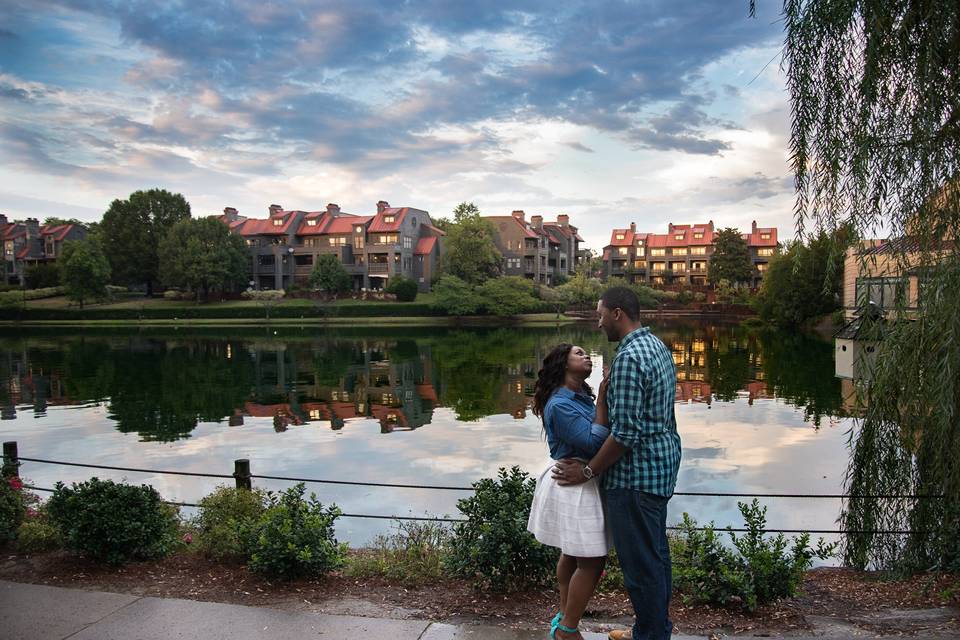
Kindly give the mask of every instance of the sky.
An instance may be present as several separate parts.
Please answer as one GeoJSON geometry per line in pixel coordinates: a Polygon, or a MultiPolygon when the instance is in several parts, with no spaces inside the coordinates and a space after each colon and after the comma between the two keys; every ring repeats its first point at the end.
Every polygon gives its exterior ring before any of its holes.
{"type": "Polygon", "coordinates": [[[228,205],[251,217],[265,217],[270,203],[289,209],[319,210],[334,202],[347,212],[370,216],[380,199],[447,217],[458,202],[473,201],[484,215],[506,215],[517,209],[549,219],[566,212],[592,249],[608,243],[611,229],[635,222],[640,231],[665,233],[667,223],[713,222],[719,227],[778,226],[781,239],[793,236],[793,183],[788,161],[790,105],[780,64],[783,36],[779,2],[758,2],[756,19],[748,17],[748,0],[678,1],[529,0],[469,2],[432,0],[249,0],[236,1],[4,0],[0,5],[0,212],[11,218],[59,216],[97,221],[112,201],[139,189],[164,188],[185,195],[195,216],[218,213],[228,205]]]}

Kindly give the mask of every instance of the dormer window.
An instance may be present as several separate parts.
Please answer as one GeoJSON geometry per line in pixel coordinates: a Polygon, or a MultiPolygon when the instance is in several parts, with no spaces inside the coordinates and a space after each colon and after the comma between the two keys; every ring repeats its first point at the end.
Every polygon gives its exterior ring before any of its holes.
{"type": "Polygon", "coordinates": [[[395,222],[395,216],[393,215],[385,215],[384,218],[384,223],[389,224],[391,224],[395,222]]]}
{"type": "Polygon", "coordinates": [[[693,234],[694,239],[703,239],[704,235],[702,232],[697,232],[693,234]]]}
{"type": "Polygon", "coordinates": [[[282,226],[283,226],[284,222],[283,218],[274,218],[272,221],[273,226],[277,227],[282,226]]]}
{"type": "Polygon", "coordinates": [[[618,240],[624,240],[625,238],[625,234],[619,233],[615,235],[617,241],[618,240]]]}
{"type": "Polygon", "coordinates": [[[675,240],[683,240],[684,238],[684,234],[675,234],[674,237],[675,240]]]}
{"type": "Polygon", "coordinates": [[[306,224],[309,226],[316,226],[317,224],[317,220],[315,219],[307,219],[306,224]]]}
{"type": "Polygon", "coordinates": [[[770,240],[771,238],[771,234],[769,233],[762,233],[761,232],[760,237],[762,240],[770,240]]]}

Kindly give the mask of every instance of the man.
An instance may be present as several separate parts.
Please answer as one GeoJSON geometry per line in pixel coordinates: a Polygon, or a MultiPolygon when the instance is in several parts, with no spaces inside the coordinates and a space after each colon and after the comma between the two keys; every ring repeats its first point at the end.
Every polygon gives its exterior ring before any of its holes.
{"type": "Polygon", "coordinates": [[[666,531],[667,504],[674,491],[681,454],[681,443],[676,427],[674,408],[676,376],[671,354],[662,341],[641,325],[639,300],[633,291],[625,287],[614,287],[605,292],[598,303],[599,325],[610,341],[620,343],[609,370],[607,381],[607,398],[610,435],[596,455],[586,464],[573,460],[559,460],[553,474],[560,484],[576,484],[601,473],[606,497],[607,519],[635,614],[633,629],[610,631],[610,640],[638,640],[670,638],[673,626],[668,616],[672,586],[672,569],[666,531]]]}

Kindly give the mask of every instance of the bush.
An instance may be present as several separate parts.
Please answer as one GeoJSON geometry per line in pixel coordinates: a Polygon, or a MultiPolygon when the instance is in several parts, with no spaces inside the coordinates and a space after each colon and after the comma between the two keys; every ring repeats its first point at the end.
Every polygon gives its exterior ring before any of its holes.
{"type": "Polygon", "coordinates": [[[0,293],[0,303],[14,304],[23,301],[35,300],[63,295],[65,289],[61,286],[48,287],[28,290],[12,290],[4,293],[0,293]]]}
{"type": "Polygon", "coordinates": [[[45,518],[32,518],[24,521],[17,530],[16,539],[17,550],[28,553],[39,553],[59,549],[62,545],[61,532],[45,518]]]}
{"type": "Polygon", "coordinates": [[[266,509],[267,494],[260,490],[250,490],[221,486],[199,501],[199,511],[194,521],[197,531],[196,545],[199,552],[217,559],[245,559],[249,556],[252,546],[251,533],[266,509]]]}
{"type": "Polygon", "coordinates": [[[397,276],[390,281],[385,291],[387,293],[395,295],[398,301],[403,302],[413,302],[416,298],[418,291],[418,285],[413,279],[402,276],[397,276]]]}
{"type": "Polygon", "coordinates": [[[143,559],[161,557],[171,550],[177,539],[177,511],[162,503],[159,492],[147,485],[134,486],[95,478],[79,484],[75,483],[69,488],[59,481],[47,506],[51,521],[61,530],[67,548],[87,554],[96,560],[118,566],[131,559],[143,559]]]}
{"type": "Polygon", "coordinates": [[[397,533],[389,536],[377,536],[371,548],[362,550],[349,558],[344,573],[351,577],[382,577],[398,581],[405,585],[418,586],[428,582],[439,580],[443,574],[444,560],[449,551],[451,532],[444,524],[435,522],[399,521],[397,533]]]}
{"type": "Polygon", "coordinates": [[[5,541],[14,539],[18,528],[23,521],[26,511],[26,500],[22,482],[19,477],[12,476],[0,478],[0,545],[5,541]]]}
{"type": "Polygon", "coordinates": [[[499,316],[510,316],[539,310],[540,304],[534,296],[534,285],[531,280],[516,276],[506,276],[498,278],[490,278],[474,289],[474,293],[480,298],[481,304],[487,313],[499,316]]]}
{"type": "Polygon", "coordinates": [[[447,568],[452,574],[469,579],[476,588],[490,588],[497,591],[506,591],[548,583],[552,578],[559,553],[556,549],[542,545],[526,529],[536,481],[516,466],[509,471],[500,467],[497,479],[485,478],[473,484],[474,496],[458,500],[457,507],[468,520],[455,524],[450,556],[447,559],[447,568]]]}
{"type": "Polygon", "coordinates": [[[795,595],[804,573],[812,564],[812,558],[827,559],[833,555],[836,546],[819,540],[816,549],[809,547],[810,535],[805,533],[793,539],[792,548],[787,552],[789,544],[783,533],[768,539],[766,535],[766,507],[761,507],[755,498],[750,505],[737,503],[745,522],[747,531],[742,537],[728,530],[734,549],[726,548],[719,539],[711,524],[702,530],[696,529],[696,522],[684,512],[680,540],[674,559],[674,584],[687,597],[697,601],[720,605],[734,605],[751,612],[759,605],[795,595]]]}
{"type": "Polygon", "coordinates": [[[58,267],[54,263],[46,262],[42,262],[27,266],[25,273],[27,286],[31,289],[50,288],[60,286],[60,276],[58,267]]]}
{"type": "Polygon", "coordinates": [[[335,504],[325,508],[312,493],[307,501],[303,497],[305,490],[303,483],[299,483],[278,496],[270,496],[270,504],[254,527],[250,569],[276,578],[289,579],[300,577],[316,577],[339,567],[343,562],[346,552],[346,545],[338,543],[334,534],[334,522],[342,512],[335,504]]]}

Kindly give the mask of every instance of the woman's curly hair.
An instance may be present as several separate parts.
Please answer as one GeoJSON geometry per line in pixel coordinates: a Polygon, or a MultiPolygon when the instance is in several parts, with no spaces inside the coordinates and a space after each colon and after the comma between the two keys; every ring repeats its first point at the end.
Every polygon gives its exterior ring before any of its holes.
{"type": "MultiPolygon", "coordinates": [[[[538,372],[538,376],[535,387],[532,411],[537,417],[542,417],[545,406],[557,388],[563,386],[565,379],[567,360],[570,352],[574,345],[567,343],[561,343],[552,349],[542,362],[542,367],[538,372]]],[[[592,397],[595,397],[591,388],[585,381],[583,386],[586,393],[592,397]]]]}

